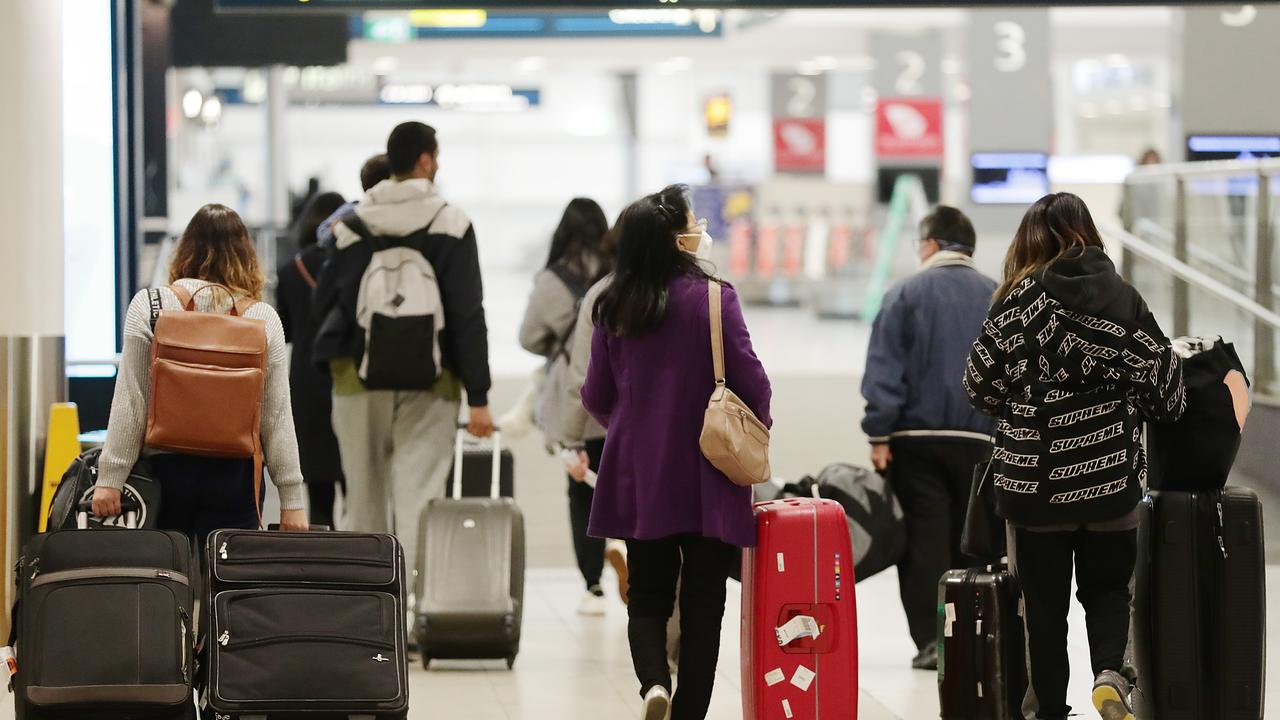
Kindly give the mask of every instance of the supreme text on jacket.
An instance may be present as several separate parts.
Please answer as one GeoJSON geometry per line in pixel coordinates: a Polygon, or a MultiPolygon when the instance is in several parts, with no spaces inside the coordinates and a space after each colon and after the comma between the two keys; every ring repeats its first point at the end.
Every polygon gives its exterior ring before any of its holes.
{"type": "Polygon", "coordinates": [[[976,408],[999,419],[991,469],[1000,515],[1022,526],[1099,522],[1124,516],[1137,506],[1147,471],[1142,441],[1142,420],[1171,421],[1181,415],[1184,405],[1180,360],[1137,292],[1118,277],[1111,262],[1098,247],[1072,253],[1022,281],[993,307],[969,356],[962,382],[976,408]]]}

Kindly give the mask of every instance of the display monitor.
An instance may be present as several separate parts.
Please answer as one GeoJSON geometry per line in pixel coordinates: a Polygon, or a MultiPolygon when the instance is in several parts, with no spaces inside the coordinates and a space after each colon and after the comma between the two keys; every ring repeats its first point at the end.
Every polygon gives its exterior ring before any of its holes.
{"type": "Polygon", "coordinates": [[[1023,205],[1032,203],[1049,193],[1048,166],[1048,154],[1040,152],[984,152],[972,154],[971,159],[973,177],[971,189],[971,199],[976,204],[1010,204],[1023,205]]]}
{"type": "Polygon", "coordinates": [[[1245,134],[1223,135],[1194,134],[1187,137],[1187,160],[1192,161],[1237,160],[1276,157],[1280,157],[1280,135],[1249,135],[1245,134]]]}
{"type": "Polygon", "coordinates": [[[924,188],[927,201],[931,204],[939,203],[940,193],[940,169],[936,166],[883,165],[878,168],[877,178],[878,190],[878,199],[881,204],[889,204],[896,183],[899,176],[914,174],[919,177],[924,188]]]}

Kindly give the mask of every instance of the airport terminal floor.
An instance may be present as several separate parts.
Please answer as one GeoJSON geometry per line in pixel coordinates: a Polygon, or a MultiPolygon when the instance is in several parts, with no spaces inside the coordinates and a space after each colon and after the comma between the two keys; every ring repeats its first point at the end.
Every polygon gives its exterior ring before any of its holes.
{"type": "MultiPolygon", "coordinates": [[[[0,596],[1,668],[13,678],[0,720],[83,720],[87,705],[110,720],[192,720],[195,693],[208,720],[668,720],[660,612],[677,593],[685,619],[712,616],[725,563],[750,536],[768,540],[743,582],[729,578],[708,720],[856,720],[908,720],[1017,720],[1027,672],[1038,672],[1036,719],[1073,720],[1280,720],[1280,84],[1268,77],[1280,31],[1280,3],[804,0],[493,0],[458,9],[451,0],[0,0],[0,596]],[[453,439],[491,431],[483,395],[503,427],[510,466],[453,439]],[[632,548],[631,617],[613,563],[586,524],[632,548]],[[299,531],[341,481],[331,533],[299,531]],[[746,485],[771,477],[787,501],[750,505],[746,485]],[[594,500],[565,473],[588,472],[588,456],[601,470],[594,500]],[[595,317],[582,312],[609,277],[615,285],[595,317]],[[884,569],[852,584],[852,569],[872,556],[884,569]],[[445,497],[452,462],[464,491],[445,497]]],[[[715,629],[688,622],[685,695],[676,683],[675,720],[695,717],[715,629]]]]}

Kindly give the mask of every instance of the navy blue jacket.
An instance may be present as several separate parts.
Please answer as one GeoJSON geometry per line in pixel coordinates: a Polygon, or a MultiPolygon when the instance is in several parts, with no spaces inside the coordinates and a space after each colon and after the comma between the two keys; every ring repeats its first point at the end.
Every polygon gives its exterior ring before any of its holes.
{"type": "Polygon", "coordinates": [[[936,255],[924,269],[892,286],[873,324],[861,392],[868,403],[861,427],[872,443],[887,442],[890,437],[915,436],[949,436],[989,440],[994,430],[994,421],[973,409],[961,382],[968,354],[975,340],[981,333],[997,284],[974,267],[971,259],[956,252],[936,255]]]}

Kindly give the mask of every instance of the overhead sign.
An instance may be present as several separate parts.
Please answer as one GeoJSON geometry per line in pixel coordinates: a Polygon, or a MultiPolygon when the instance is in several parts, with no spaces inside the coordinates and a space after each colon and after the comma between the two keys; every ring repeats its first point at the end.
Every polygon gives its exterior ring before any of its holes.
{"type": "Polygon", "coordinates": [[[773,127],[774,143],[775,167],[777,172],[790,173],[821,173],[825,171],[825,120],[822,116],[814,118],[775,118],[773,127]]]}
{"type": "Polygon", "coordinates": [[[876,110],[876,122],[875,141],[877,155],[881,157],[927,157],[936,158],[943,156],[943,104],[940,98],[889,98],[879,100],[876,110]]]}

